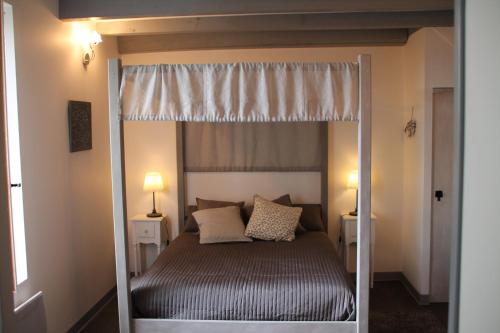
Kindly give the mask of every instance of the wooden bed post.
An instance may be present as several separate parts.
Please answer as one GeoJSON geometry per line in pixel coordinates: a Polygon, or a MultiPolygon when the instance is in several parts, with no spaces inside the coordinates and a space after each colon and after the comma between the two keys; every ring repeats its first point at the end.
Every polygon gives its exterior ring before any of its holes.
{"type": "Polygon", "coordinates": [[[108,65],[109,116],[110,148],[111,166],[112,188],[113,218],[114,222],[115,252],[118,302],[120,333],[131,333],[131,312],[130,281],[128,259],[128,243],[127,226],[126,203],[124,162],[123,141],[123,122],[120,118],[120,101],[119,96],[121,69],[121,61],[118,59],[109,59],[108,65]]]}
{"type": "Polygon", "coordinates": [[[359,189],[357,231],[358,236],[357,249],[357,281],[356,285],[357,323],[357,333],[368,333],[369,305],[369,287],[371,227],[371,59],[370,55],[363,54],[358,57],[359,69],[359,113],[358,136],[359,189]]]}
{"type": "Polygon", "coordinates": [[[177,168],[177,176],[178,198],[178,236],[182,233],[184,229],[186,203],[185,190],[184,160],[184,147],[183,122],[176,122],[176,146],[177,168]]]}

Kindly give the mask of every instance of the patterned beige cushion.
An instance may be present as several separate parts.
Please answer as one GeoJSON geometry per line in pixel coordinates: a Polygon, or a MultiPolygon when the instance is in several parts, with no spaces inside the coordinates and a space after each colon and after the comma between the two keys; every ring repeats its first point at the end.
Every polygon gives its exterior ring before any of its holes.
{"type": "Polygon", "coordinates": [[[244,236],[245,228],[240,212],[240,206],[229,206],[229,207],[206,209],[197,211],[192,214],[198,225],[200,233],[200,244],[220,243],[231,242],[251,242],[252,239],[244,236]]]}
{"type": "Polygon", "coordinates": [[[246,229],[245,232],[245,236],[264,240],[287,241],[293,241],[295,238],[295,231],[299,222],[302,210],[300,207],[289,207],[274,203],[259,196],[255,196],[254,201],[254,209],[246,229]]]}

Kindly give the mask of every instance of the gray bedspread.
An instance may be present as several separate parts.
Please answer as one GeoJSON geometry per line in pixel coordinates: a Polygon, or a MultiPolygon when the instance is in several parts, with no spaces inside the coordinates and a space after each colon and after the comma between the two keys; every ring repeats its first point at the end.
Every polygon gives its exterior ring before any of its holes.
{"type": "Polygon", "coordinates": [[[336,254],[333,245],[324,232],[308,232],[299,236],[292,242],[256,241],[252,243],[236,243],[199,245],[198,234],[182,233],[158,258],[152,266],[140,277],[132,281],[132,295],[135,317],[152,318],[207,320],[311,321],[334,321],[355,320],[355,297],[346,272],[336,254]]]}

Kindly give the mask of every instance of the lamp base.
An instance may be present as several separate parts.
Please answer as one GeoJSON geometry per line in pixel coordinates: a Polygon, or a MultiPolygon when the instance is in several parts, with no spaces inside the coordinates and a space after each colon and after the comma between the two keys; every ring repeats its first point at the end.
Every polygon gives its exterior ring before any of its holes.
{"type": "Polygon", "coordinates": [[[358,214],[357,215],[357,211],[358,210],[349,212],[349,215],[352,216],[357,216],[358,214]]]}
{"type": "Polygon", "coordinates": [[[156,212],[150,212],[152,213],[148,213],[147,216],[148,217],[154,218],[158,217],[162,217],[163,216],[162,213],[156,212]]]}

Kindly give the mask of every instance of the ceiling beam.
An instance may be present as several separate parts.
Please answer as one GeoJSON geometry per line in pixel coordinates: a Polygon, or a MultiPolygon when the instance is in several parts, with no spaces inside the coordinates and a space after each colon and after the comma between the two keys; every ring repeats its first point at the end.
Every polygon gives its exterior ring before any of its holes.
{"type": "Polygon", "coordinates": [[[97,31],[104,35],[120,35],[176,33],[186,33],[271,31],[304,31],[382,29],[415,29],[432,26],[453,26],[453,10],[445,11],[389,13],[357,13],[335,14],[295,14],[242,16],[164,18],[160,19],[98,21],[96,25],[97,31]]]}
{"type": "Polygon", "coordinates": [[[59,18],[68,20],[94,18],[124,18],[157,17],[202,16],[218,16],[270,14],[335,13],[384,12],[438,11],[443,10],[453,10],[454,0],[324,0],[232,0],[91,0],[59,0],[59,18]]]}
{"type": "Polygon", "coordinates": [[[197,33],[164,34],[158,35],[134,35],[118,37],[118,49],[121,54],[189,50],[212,49],[257,48],[302,47],[352,46],[399,45],[404,45],[408,38],[408,29],[391,29],[389,30],[345,30],[323,31],[297,31],[293,33],[283,31],[237,32],[197,33]]]}

